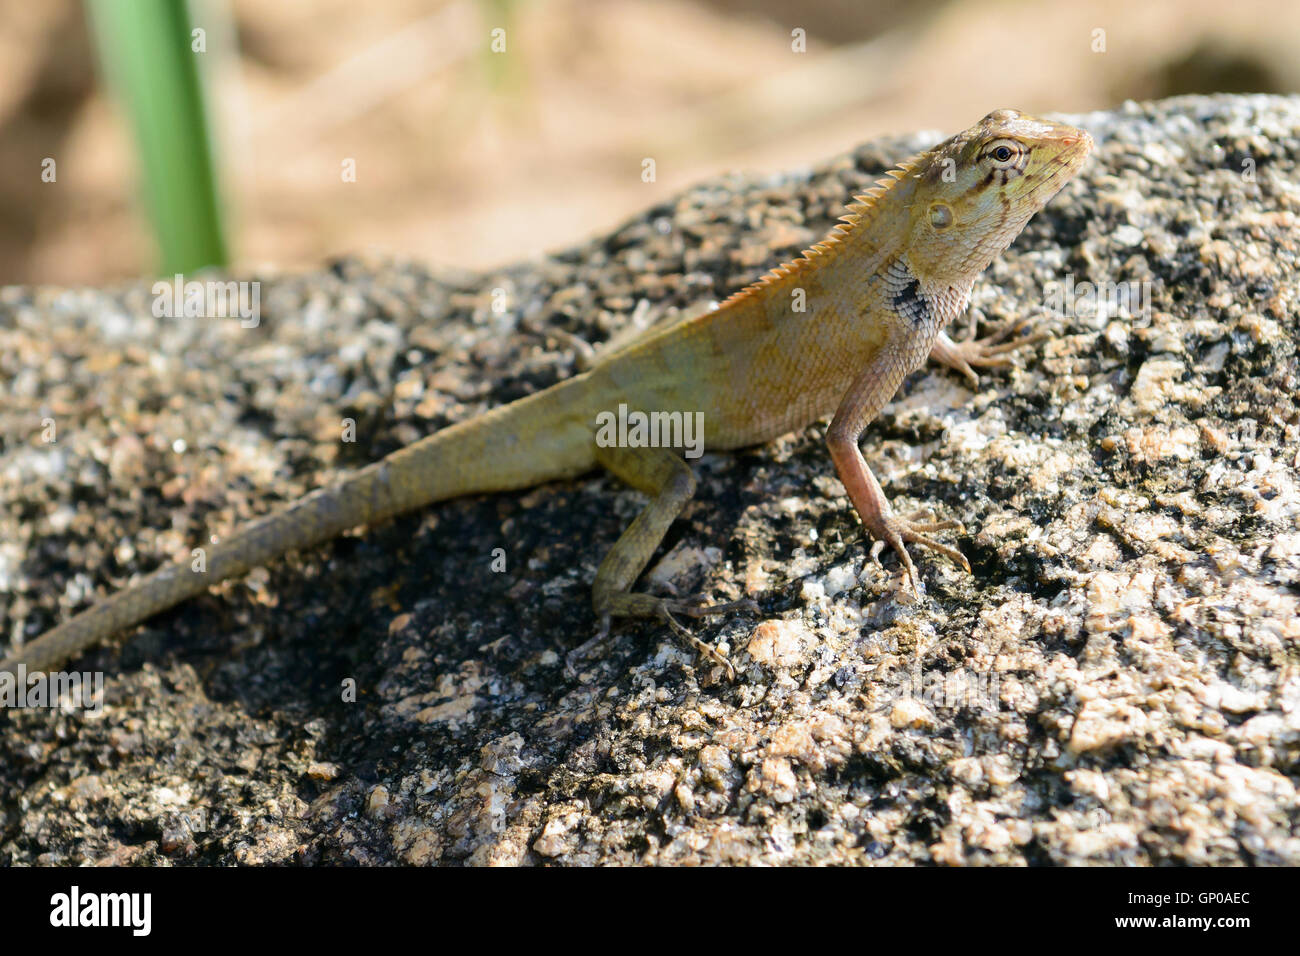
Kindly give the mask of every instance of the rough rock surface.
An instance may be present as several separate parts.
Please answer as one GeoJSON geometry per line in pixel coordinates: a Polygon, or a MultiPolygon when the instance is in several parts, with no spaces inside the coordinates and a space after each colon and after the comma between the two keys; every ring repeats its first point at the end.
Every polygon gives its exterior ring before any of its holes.
{"type": "MultiPolygon", "coordinates": [[[[823,448],[824,425],[741,454],[701,459],[698,499],[676,525],[653,578],[725,599],[752,594],[763,610],[698,626],[702,638],[725,644],[740,673],[733,683],[653,625],[625,626],[582,674],[567,677],[562,656],[593,633],[587,582],[641,498],[605,476],[446,504],[290,557],[164,615],[77,666],[108,671],[104,716],[12,710],[0,719],[0,863],[1283,863],[1300,864],[1300,391],[1298,285],[1300,98],[1185,98],[1074,118],[1098,139],[1098,154],[977,285],[974,302],[994,322],[1028,317],[1047,338],[1024,350],[1019,367],[985,374],[978,391],[937,367],[916,373],[863,445],[898,508],[932,507],[969,529],[952,537],[973,562],[973,576],[918,551],[926,595],[917,603],[896,592],[893,557],[877,568],[823,448]],[[1049,290],[1064,279],[1150,283],[1147,309],[1049,305],[1049,290]]],[[[827,231],[846,199],[935,134],[875,142],[809,172],[712,180],[578,249],[490,276],[435,274],[416,264],[342,261],[315,275],[262,278],[262,323],[153,317],[149,282],[108,290],[5,288],[0,300],[0,644],[33,637],[62,616],[205,540],[434,429],[550,384],[574,371],[574,344],[550,327],[599,343],[630,322],[720,298],[827,231]],[[356,422],[356,442],[339,441],[345,418],[356,422]]]]}

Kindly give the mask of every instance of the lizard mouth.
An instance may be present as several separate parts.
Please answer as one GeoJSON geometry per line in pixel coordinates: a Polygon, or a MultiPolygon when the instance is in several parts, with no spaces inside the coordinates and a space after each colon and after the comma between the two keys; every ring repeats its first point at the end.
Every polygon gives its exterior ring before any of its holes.
{"type": "Polygon", "coordinates": [[[1039,181],[1030,189],[1029,194],[1040,208],[1048,202],[1059,191],[1092,151],[1094,144],[1092,137],[1085,130],[1074,130],[1069,134],[1059,137],[1055,142],[1060,146],[1057,154],[1048,160],[1039,181]]]}

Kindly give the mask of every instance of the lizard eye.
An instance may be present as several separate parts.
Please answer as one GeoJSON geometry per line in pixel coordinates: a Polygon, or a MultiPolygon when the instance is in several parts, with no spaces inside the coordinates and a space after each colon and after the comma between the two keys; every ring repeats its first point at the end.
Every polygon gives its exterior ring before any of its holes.
{"type": "Polygon", "coordinates": [[[1004,139],[996,141],[987,148],[985,155],[990,158],[995,168],[1006,169],[1016,165],[1022,156],[1024,151],[1020,144],[1012,140],[1004,139]]]}

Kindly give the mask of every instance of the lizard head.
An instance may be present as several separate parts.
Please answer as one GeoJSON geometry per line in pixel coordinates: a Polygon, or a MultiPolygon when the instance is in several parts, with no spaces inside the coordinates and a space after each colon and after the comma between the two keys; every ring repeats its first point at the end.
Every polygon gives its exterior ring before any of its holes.
{"type": "Polygon", "coordinates": [[[1089,133],[1071,126],[1040,119],[1007,108],[987,114],[979,123],[925,153],[916,165],[917,186],[911,197],[911,233],[907,256],[917,275],[939,275],[961,262],[963,273],[973,278],[1013,241],[1031,217],[1043,207],[1077,171],[1093,147],[1089,133]]]}

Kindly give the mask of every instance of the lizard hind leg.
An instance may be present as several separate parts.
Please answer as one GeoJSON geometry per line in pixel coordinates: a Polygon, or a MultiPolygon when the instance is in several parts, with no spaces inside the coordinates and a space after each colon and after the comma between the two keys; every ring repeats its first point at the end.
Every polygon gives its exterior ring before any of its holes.
{"type": "Polygon", "coordinates": [[[670,525],[694,494],[696,482],[687,464],[668,448],[596,448],[597,462],[625,482],[650,496],[650,501],[619,538],[599,566],[593,586],[593,606],[601,626],[595,638],[571,653],[570,658],[581,658],[604,639],[613,618],[644,618],[661,620],[687,645],[725,667],[734,678],[734,668],[718,651],[698,639],[678,621],[678,616],[699,617],[757,607],[750,599],[711,605],[704,597],[663,597],[631,590],[631,586],[649,563],[670,525]]]}

